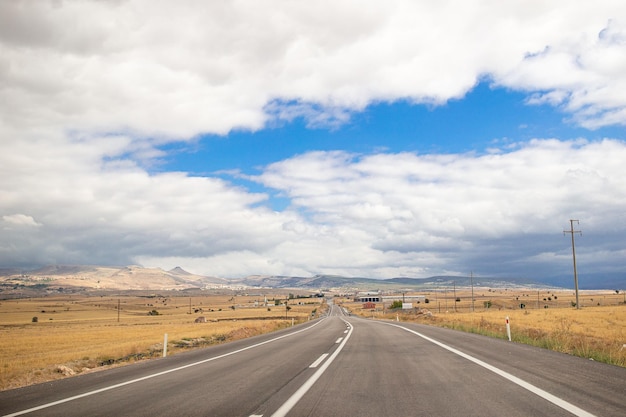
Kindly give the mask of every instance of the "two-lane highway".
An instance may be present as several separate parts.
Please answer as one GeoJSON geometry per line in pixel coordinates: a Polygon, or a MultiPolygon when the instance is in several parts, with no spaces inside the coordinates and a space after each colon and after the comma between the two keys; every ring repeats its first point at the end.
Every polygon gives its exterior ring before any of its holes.
{"type": "Polygon", "coordinates": [[[626,408],[626,369],[602,364],[527,346],[444,329],[413,324],[375,321],[344,316],[339,308],[332,305],[329,317],[283,331],[166,358],[0,393],[0,416],[276,416],[401,415],[424,416],[624,416],[626,408]]]}

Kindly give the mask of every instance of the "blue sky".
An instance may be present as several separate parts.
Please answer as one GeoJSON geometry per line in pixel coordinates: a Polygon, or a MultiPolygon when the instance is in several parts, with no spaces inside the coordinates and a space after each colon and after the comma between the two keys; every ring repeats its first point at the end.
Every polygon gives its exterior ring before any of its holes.
{"type": "Polygon", "coordinates": [[[539,137],[566,140],[581,138],[596,141],[606,138],[624,138],[623,126],[605,126],[591,129],[583,127],[570,120],[568,113],[548,104],[528,104],[529,93],[493,86],[485,80],[468,91],[465,96],[442,104],[420,104],[402,100],[395,102],[373,103],[363,110],[350,114],[349,120],[339,125],[309,125],[306,119],[301,117],[289,122],[274,123],[259,130],[236,130],[224,135],[201,135],[191,143],[176,143],[165,148],[166,158],[153,168],[157,171],[180,171],[199,176],[218,176],[256,192],[268,193],[270,206],[276,210],[283,210],[290,201],[255,182],[242,178],[240,174],[257,175],[268,164],[311,151],[325,151],[340,150],[359,155],[408,152],[423,154],[487,153],[491,147],[505,146],[509,143],[525,142],[539,137]]]}
{"type": "Polygon", "coordinates": [[[577,247],[581,277],[609,276],[625,282],[626,184],[622,171],[626,153],[626,9],[622,1],[602,0],[588,4],[552,0],[528,6],[527,2],[440,1],[327,1],[157,2],[137,0],[116,3],[71,1],[62,2],[4,2],[0,4],[0,137],[3,149],[0,159],[0,267],[26,268],[50,264],[140,265],[169,269],[178,266],[199,274],[219,276],[332,274],[378,278],[459,275],[525,277],[539,281],[571,274],[571,247],[561,231],[576,217],[584,233],[577,247]]]}
{"type": "Polygon", "coordinates": [[[276,161],[313,150],[343,150],[359,154],[368,154],[377,152],[456,153],[474,152],[483,154],[488,148],[511,142],[527,141],[539,137],[554,137],[566,140],[582,137],[592,140],[624,136],[624,126],[610,126],[588,129],[568,121],[568,114],[552,106],[526,104],[529,94],[491,86],[486,81],[474,87],[463,97],[440,105],[416,104],[403,100],[391,103],[374,103],[362,111],[353,113],[345,124],[337,126],[307,126],[307,121],[302,118],[257,130],[237,130],[224,135],[202,135],[192,143],[174,144],[166,148],[167,156],[157,170],[178,170],[200,175],[212,174],[219,171],[239,170],[252,175],[261,167],[276,161]]]}

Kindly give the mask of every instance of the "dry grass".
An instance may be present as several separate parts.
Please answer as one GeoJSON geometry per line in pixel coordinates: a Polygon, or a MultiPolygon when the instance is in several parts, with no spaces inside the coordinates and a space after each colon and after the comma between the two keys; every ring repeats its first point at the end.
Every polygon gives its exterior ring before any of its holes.
{"type": "Polygon", "coordinates": [[[347,301],[343,304],[354,313],[369,317],[406,321],[417,321],[500,338],[507,338],[505,317],[509,316],[512,340],[603,362],[626,367],[626,305],[623,301],[624,294],[607,291],[585,291],[580,293],[581,309],[575,309],[571,303],[576,301],[573,292],[542,291],[537,298],[537,290],[517,291],[499,290],[474,293],[474,307],[472,311],[471,294],[465,290],[458,290],[456,295],[444,299],[442,294],[428,293],[429,303],[417,305],[422,309],[407,312],[383,310],[379,304],[379,311],[363,310],[361,304],[347,301]],[[460,302],[455,302],[456,297],[462,298],[460,302]],[[490,307],[486,308],[486,302],[491,302],[490,307]],[[520,309],[522,302],[526,306],[520,309]]]}
{"type": "MultiPolygon", "coordinates": [[[[138,297],[134,296],[96,297],[63,296],[38,299],[0,301],[0,389],[8,389],[63,377],[70,374],[85,372],[107,365],[112,365],[162,355],[164,335],[168,333],[168,355],[184,349],[228,341],[268,332],[307,320],[313,310],[320,309],[321,299],[290,299],[287,320],[285,306],[263,306],[264,297],[240,296],[169,297],[138,297]],[[206,317],[207,323],[193,323],[200,316],[206,317]],[[160,315],[147,315],[155,309],[160,315]],[[118,301],[120,308],[118,322],[118,301]]],[[[284,302],[285,296],[279,295],[280,302],[284,302]]]]}

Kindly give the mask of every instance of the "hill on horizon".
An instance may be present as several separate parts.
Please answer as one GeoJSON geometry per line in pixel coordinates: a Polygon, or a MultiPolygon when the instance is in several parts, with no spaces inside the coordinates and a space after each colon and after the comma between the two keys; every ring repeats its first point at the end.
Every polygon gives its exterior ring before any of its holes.
{"type": "Polygon", "coordinates": [[[135,265],[125,266],[64,265],[48,265],[34,270],[0,269],[0,280],[2,292],[6,292],[7,287],[16,286],[25,289],[29,287],[48,288],[71,288],[88,290],[174,290],[199,289],[214,286],[228,285],[228,281],[220,278],[197,275],[190,273],[179,267],[166,271],[159,268],[147,268],[135,265]]]}

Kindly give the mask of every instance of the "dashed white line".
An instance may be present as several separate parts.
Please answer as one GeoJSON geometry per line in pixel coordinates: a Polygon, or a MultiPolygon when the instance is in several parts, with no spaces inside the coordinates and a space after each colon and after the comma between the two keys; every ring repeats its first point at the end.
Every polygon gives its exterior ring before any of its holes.
{"type": "Polygon", "coordinates": [[[351,335],[353,327],[350,325],[350,331],[341,344],[321,367],[292,395],[277,411],[273,413],[271,417],[284,417],[310,389],[326,370],[338,355],[341,351],[349,339],[351,335]]]}
{"type": "Polygon", "coordinates": [[[308,367],[310,368],[315,368],[330,354],[326,353],[324,354],[323,354],[314,362],[308,367]]]}
{"type": "Polygon", "coordinates": [[[342,343],[341,342],[343,339],[343,337],[341,337],[337,339],[335,343],[336,344],[342,343]]]}

